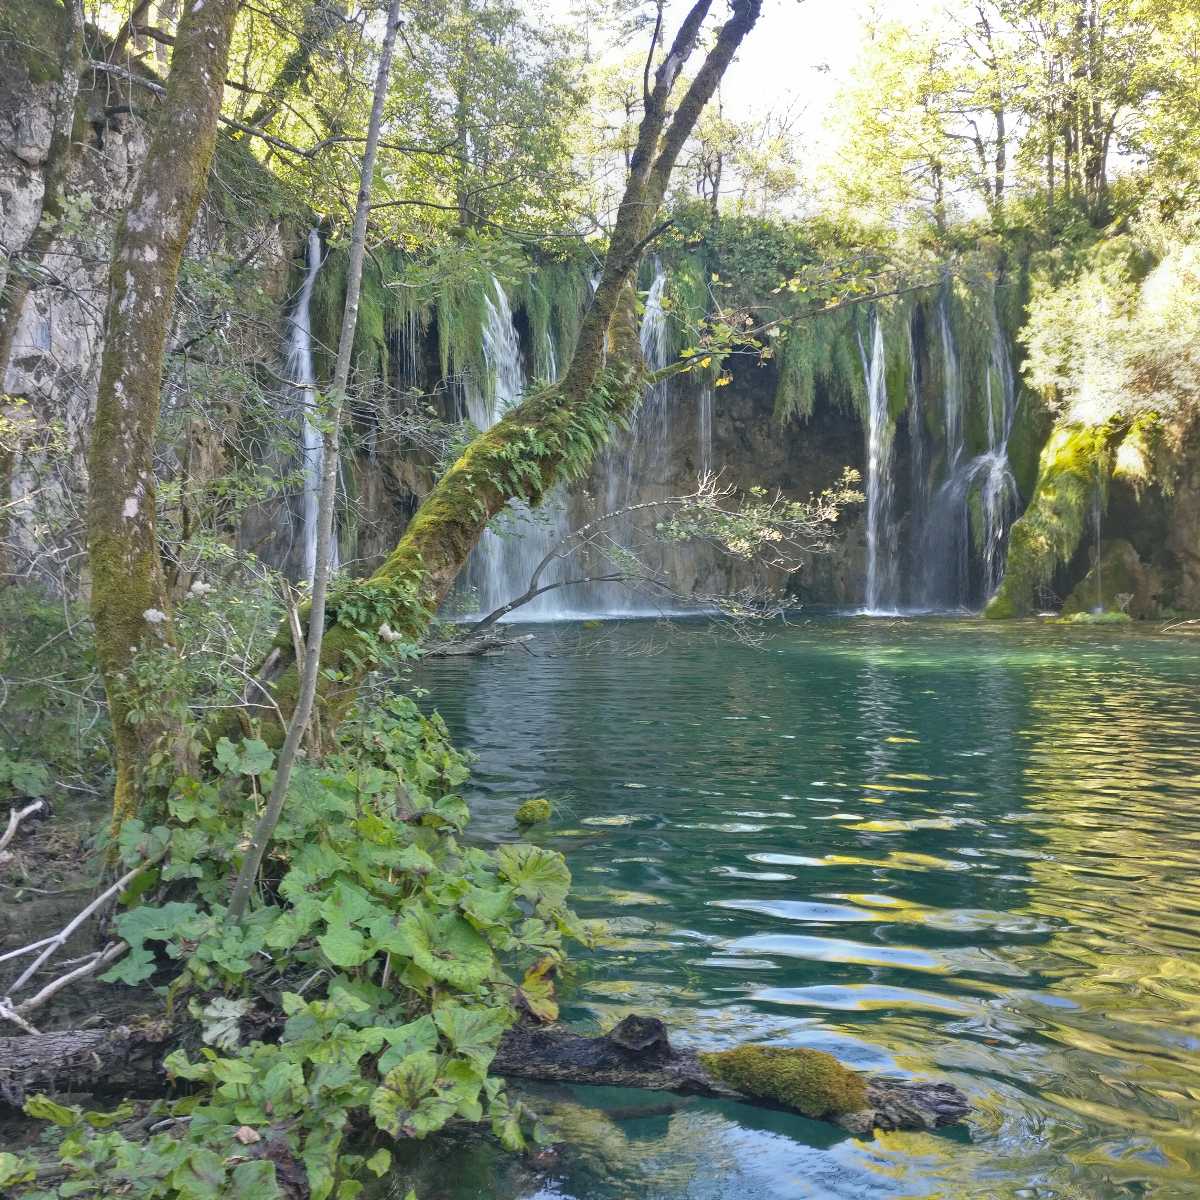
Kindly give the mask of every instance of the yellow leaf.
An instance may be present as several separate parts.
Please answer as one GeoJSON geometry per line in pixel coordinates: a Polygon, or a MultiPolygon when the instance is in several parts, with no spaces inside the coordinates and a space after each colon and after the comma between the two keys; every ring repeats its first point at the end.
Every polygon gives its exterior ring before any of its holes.
{"type": "Polygon", "coordinates": [[[712,362],[711,356],[705,356],[700,360],[699,365],[702,367],[708,367],[712,362]]]}
{"type": "Polygon", "coordinates": [[[544,1023],[550,1023],[558,1019],[559,1009],[555,996],[552,976],[556,962],[548,956],[538,961],[526,974],[517,995],[518,1004],[524,1007],[536,1019],[544,1023]]]}

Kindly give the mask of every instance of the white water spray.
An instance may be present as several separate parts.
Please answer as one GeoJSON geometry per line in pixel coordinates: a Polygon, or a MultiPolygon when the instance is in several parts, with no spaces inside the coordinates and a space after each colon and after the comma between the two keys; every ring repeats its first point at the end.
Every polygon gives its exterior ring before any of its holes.
{"type": "Polygon", "coordinates": [[[881,321],[877,312],[872,319],[873,328],[870,355],[859,336],[859,344],[868,398],[867,491],[867,554],[865,608],[866,613],[895,612],[897,586],[896,539],[893,509],[894,488],[893,467],[894,425],[890,417],[886,381],[885,347],[881,321]]]}
{"type": "MultiPolygon", "coordinates": [[[[469,585],[476,592],[478,612],[484,616],[526,592],[538,563],[568,534],[564,488],[555,488],[535,511],[519,501],[510,501],[506,511],[484,533],[471,558],[467,574],[469,585]]],[[[485,297],[486,319],[483,332],[483,350],[488,379],[483,386],[472,380],[465,389],[468,419],[481,431],[491,428],[522,396],[527,383],[519,338],[507,296],[499,280],[493,280],[492,295],[485,297]]],[[[566,589],[555,589],[538,597],[516,611],[516,618],[555,618],[570,615],[571,602],[566,589]]],[[[561,565],[547,569],[540,582],[546,584],[561,578],[561,565]]],[[[548,366],[557,370],[553,343],[547,349],[548,366]]]]}

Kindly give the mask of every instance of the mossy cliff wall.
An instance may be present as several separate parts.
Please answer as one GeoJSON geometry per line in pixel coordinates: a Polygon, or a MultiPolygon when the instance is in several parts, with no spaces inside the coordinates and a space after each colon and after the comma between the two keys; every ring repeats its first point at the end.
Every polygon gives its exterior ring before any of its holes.
{"type": "Polygon", "coordinates": [[[1042,450],[1036,487],[1029,507],[1012,529],[1005,578],[984,615],[997,619],[1025,616],[1041,609],[1061,608],[1065,615],[1088,611],[1124,611],[1137,620],[1200,612],[1200,423],[1186,413],[1164,422],[1151,413],[1134,420],[1115,420],[1104,425],[1059,424],[1042,450]]]}

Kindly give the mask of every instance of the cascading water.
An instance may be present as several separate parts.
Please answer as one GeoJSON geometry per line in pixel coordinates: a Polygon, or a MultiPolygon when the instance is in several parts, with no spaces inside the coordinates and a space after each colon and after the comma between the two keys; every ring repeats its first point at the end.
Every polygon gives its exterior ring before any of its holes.
{"type": "MultiPolygon", "coordinates": [[[[562,489],[555,489],[536,511],[517,501],[511,501],[505,514],[486,531],[472,555],[467,572],[468,586],[473,590],[479,614],[485,615],[524,594],[539,563],[569,532],[562,489]]],[[[465,390],[467,416],[479,431],[491,428],[524,394],[526,379],[521,348],[508,297],[499,281],[493,279],[493,295],[485,298],[486,319],[483,332],[483,354],[491,388],[470,380],[465,390]]],[[[568,589],[555,589],[535,598],[518,611],[521,618],[553,618],[567,616],[572,610],[568,589]]],[[[561,565],[549,567],[539,582],[544,585],[560,578],[561,565]]],[[[553,366],[553,346],[549,363],[553,366]]]]}
{"type": "MultiPolygon", "coordinates": [[[[306,252],[306,273],[297,302],[289,318],[289,333],[286,374],[291,383],[302,414],[301,439],[303,481],[302,522],[304,579],[311,581],[315,575],[319,500],[324,459],[323,437],[310,418],[316,407],[316,383],[311,336],[311,297],[322,262],[322,247],[319,229],[315,227],[309,231],[306,252]]],[[[330,552],[331,568],[339,566],[336,530],[330,552]]]]}
{"type": "MultiPolygon", "coordinates": [[[[602,479],[601,512],[614,513],[647,499],[646,486],[653,487],[669,471],[672,411],[669,382],[663,381],[648,389],[631,420],[629,431],[613,437],[600,465],[602,479]]],[[[670,355],[670,322],[663,302],[668,276],[656,259],[654,276],[646,297],[639,334],[641,351],[648,367],[654,371],[666,366],[670,355]]],[[[635,604],[628,587],[619,583],[595,583],[577,591],[573,599],[591,612],[626,613],[657,611],[653,606],[635,604]]],[[[627,516],[608,522],[601,537],[612,553],[635,546],[639,538],[633,518],[627,516]]],[[[591,569],[613,570],[613,564],[602,549],[599,555],[592,555],[591,569]]]]}
{"type": "Polygon", "coordinates": [[[997,315],[993,312],[991,345],[984,386],[986,449],[970,459],[964,459],[964,404],[956,346],[948,312],[948,295],[944,289],[938,305],[938,321],[943,354],[943,411],[945,478],[930,499],[928,513],[919,534],[924,566],[920,604],[929,609],[963,609],[992,595],[1002,578],[1008,529],[1015,515],[1018,491],[1008,462],[1007,447],[1016,408],[1016,387],[1007,346],[997,315]],[[972,579],[972,546],[977,550],[979,565],[978,580],[972,579]]]}
{"type": "MultiPolygon", "coordinates": [[[[917,317],[916,312],[906,324],[910,367],[907,426],[910,467],[909,521],[912,530],[923,530],[927,521],[930,498],[929,461],[926,432],[926,416],[918,369],[917,340],[914,334],[914,323],[917,317]]],[[[921,537],[910,537],[909,558],[912,578],[920,578],[923,561],[923,547],[921,537]]]]}
{"type": "Polygon", "coordinates": [[[866,613],[895,612],[898,578],[893,504],[894,496],[894,425],[889,412],[885,366],[885,347],[881,321],[876,313],[872,320],[871,350],[869,356],[860,334],[859,342],[868,400],[867,457],[867,554],[865,608],[866,613]]]}

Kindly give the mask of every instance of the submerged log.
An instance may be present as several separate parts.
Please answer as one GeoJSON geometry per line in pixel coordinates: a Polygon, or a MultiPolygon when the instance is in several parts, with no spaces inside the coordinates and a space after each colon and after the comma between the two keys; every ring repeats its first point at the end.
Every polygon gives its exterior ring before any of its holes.
{"type": "Polygon", "coordinates": [[[952,1084],[898,1080],[854,1072],[820,1051],[752,1045],[718,1053],[694,1052],[673,1047],[661,1020],[630,1015],[605,1036],[587,1037],[560,1027],[515,1026],[505,1034],[491,1070],[508,1078],[639,1088],[728,1099],[829,1120],[856,1134],[905,1129],[931,1130],[961,1121],[971,1110],[966,1095],[952,1084]],[[801,1072],[801,1087],[794,1086],[796,1072],[801,1072]]]}
{"type": "MultiPolygon", "coordinates": [[[[733,1100],[829,1120],[858,1135],[901,1129],[931,1130],[961,1121],[971,1110],[966,1096],[953,1085],[861,1075],[819,1051],[752,1045],[710,1054],[672,1047],[662,1021],[631,1015],[604,1036],[584,1036],[558,1026],[516,1025],[504,1035],[491,1069],[497,1075],[538,1081],[617,1086],[733,1100]]],[[[140,1095],[161,1090],[165,1081],[159,1063],[173,1032],[163,1022],[104,1030],[79,1030],[0,1039],[0,1098],[16,1106],[34,1092],[132,1091],[140,1095]]]]}

